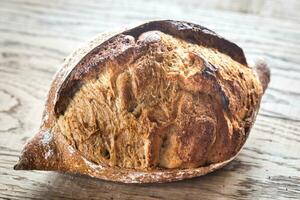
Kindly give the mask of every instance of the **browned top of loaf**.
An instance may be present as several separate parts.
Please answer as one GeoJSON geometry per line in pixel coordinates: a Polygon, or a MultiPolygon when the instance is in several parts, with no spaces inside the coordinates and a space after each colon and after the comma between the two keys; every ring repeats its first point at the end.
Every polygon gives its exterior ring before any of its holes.
{"type": "Polygon", "coordinates": [[[120,65],[121,63],[133,54],[139,54],[141,49],[142,48],[132,48],[139,45],[132,42],[132,36],[136,41],[142,33],[149,31],[157,30],[184,40],[188,42],[216,49],[220,52],[226,54],[234,60],[242,64],[248,66],[242,49],[235,44],[223,38],[212,31],[206,28],[196,24],[186,22],[169,20],[162,21],[153,21],[123,32],[105,41],[101,44],[88,52],[78,64],[67,70],[62,79],[61,76],[65,69],[62,69],[57,80],[58,84],[53,84],[54,88],[53,91],[53,95],[58,97],[51,103],[55,105],[55,115],[60,114],[65,108],[64,97],[71,95],[75,92],[80,85],[83,79],[90,78],[95,78],[99,69],[102,65],[101,64],[109,60],[117,59],[120,65]],[[62,102],[60,100],[62,96],[62,102]]]}

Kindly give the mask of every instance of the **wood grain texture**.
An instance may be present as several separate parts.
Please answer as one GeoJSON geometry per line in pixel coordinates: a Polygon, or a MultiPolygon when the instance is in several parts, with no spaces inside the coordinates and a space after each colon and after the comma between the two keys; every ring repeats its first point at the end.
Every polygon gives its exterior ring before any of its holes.
{"type": "Polygon", "coordinates": [[[300,46],[299,1],[291,1],[286,5],[280,0],[275,1],[272,8],[267,8],[271,1],[241,1],[235,4],[230,0],[220,2],[216,0],[199,3],[195,0],[187,3],[178,0],[172,2],[162,1],[139,1],[129,0],[125,1],[67,0],[40,1],[36,0],[0,0],[0,199],[152,199],[300,199],[300,46]],[[272,72],[271,82],[263,100],[257,121],[244,148],[239,156],[223,169],[203,177],[168,184],[130,185],[108,182],[82,176],[36,171],[15,171],[11,169],[17,160],[23,145],[27,139],[35,134],[39,127],[44,103],[53,75],[63,60],[72,50],[97,33],[127,24],[144,20],[169,18],[189,21],[206,26],[240,45],[244,49],[249,62],[263,56],[270,65],[272,72]]]}

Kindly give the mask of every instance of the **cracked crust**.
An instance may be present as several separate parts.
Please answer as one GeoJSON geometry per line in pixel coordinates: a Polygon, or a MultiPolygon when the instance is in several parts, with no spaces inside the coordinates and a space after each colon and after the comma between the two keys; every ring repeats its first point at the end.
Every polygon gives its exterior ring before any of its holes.
{"type": "Polygon", "coordinates": [[[28,169],[51,170],[84,174],[103,179],[124,182],[166,182],[203,175],[223,166],[235,157],[245,142],[259,108],[260,101],[269,81],[269,71],[265,64],[261,62],[253,69],[248,67],[242,50],[236,45],[222,38],[208,29],[191,23],[167,20],[150,22],[122,32],[97,37],[85,47],[78,50],[69,57],[53,81],[49,94],[40,131],[26,146],[15,169],[28,169]]]}

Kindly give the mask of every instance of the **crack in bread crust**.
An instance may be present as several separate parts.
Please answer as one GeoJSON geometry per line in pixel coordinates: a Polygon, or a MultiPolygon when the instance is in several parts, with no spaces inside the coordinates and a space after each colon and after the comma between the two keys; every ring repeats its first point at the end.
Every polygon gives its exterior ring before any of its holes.
{"type": "MultiPolygon", "coordinates": [[[[158,31],[143,32],[136,40],[130,36],[123,36],[116,43],[127,41],[126,51],[116,59],[108,59],[92,76],[80,82],[80,86],[76,87],[73,95],[67,96],[56,126],[64,136],[68,142],[86,158],[94,163],[106,166],[116,166],[124,168],[144,169],[163,168],[191,168],[224,161],[235,155],[244,143],[247,137],[247,119],[251,118],[258,106],[262,92],[262,87],[250,68],[235,61],[230,57],[215,49],[187,42],[183,40],[158,31]]],[[[98,59],[103,59],[103,55],[91,54],[88,64],[96,64],[98,59]]],[[[77,80],[81,80],[82,71],[73,76],[78,76],[77,80]]]]}

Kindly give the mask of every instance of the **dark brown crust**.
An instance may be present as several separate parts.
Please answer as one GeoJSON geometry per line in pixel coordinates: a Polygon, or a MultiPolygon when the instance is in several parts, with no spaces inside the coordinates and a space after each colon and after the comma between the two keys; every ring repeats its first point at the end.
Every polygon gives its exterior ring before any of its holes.
{"type": "MultiPolygon", "coordinates": [[[[96,76],[99,66],[109,60],[114,60],[121,63],[123,59],[131,58],[129,55],[140,53],[136,49],[142,49],[142,45],[138,48],[133,48],[134,41],[141,33],[152,30],[157,30],[183,39],[190,42],[217,49],[243,65],[247,65],[245,57],[241,48],[225,39],[220,37],[210,30],[198,25],[190,23],[177,21],[166,20],[149,22],[131,29],[112,34],[101,36],[92,41],[88,46],[72,54],[65,62],[63,66],[57,74],[51,86],[42,121],[41,130],[25,147],[19,162],[15,165],[15,169],[28,169],[51,170],[85,174],[102,179],[116,181],[132,183],[166,182],[190,178],[206,174],[219,168],[232,160],[240,149],[240,147],[232,157],[225,161],[198,168],[169,170],[165,169],[150,171],[143,171],[115,168],[109,168],[101,166],[96,166],[83,158],[80,153],[72,149],[65,147],[70,147],[62,136],[53,129],[57,116],[64,112],[65,107],[68,102],[65,102],[66,97],[72,96],[84,81],[96,76]],[[48,137],[49,141],[42,141],[47,139],[48,137]]],[[[260,80],[263,84],[265,89],[269,81],[269,77],[266,71],[260,70],[259,75],[260,80]]],[[[250,123],[247,132],[247,136],[253,123],[256,113],[252,113],[249,117],[250,123]]],[[[206,72],[209,77],[213,70],[213,66],[207,66],[206,72]]],[[[224,107],[228,107],[225,94],[223,100],[224,107]]]]}
{"type": "Polygon", "coordinates": [[[161,21],[156,21],[150,22],[124,32],[123,34],[127,34],[137,38],[141,33],[154,30],[158,30],[165,33],[172,35],[187,41],[193,43],[217,49],[221,52],[231,57],[231,58],[244,65],[247,65],[246,59],[244,55],[243,51],[240,47],[233,43],[218,35],[211,30],[199,25],[187,22],[180,21],[166,20],[161,21]]]}

